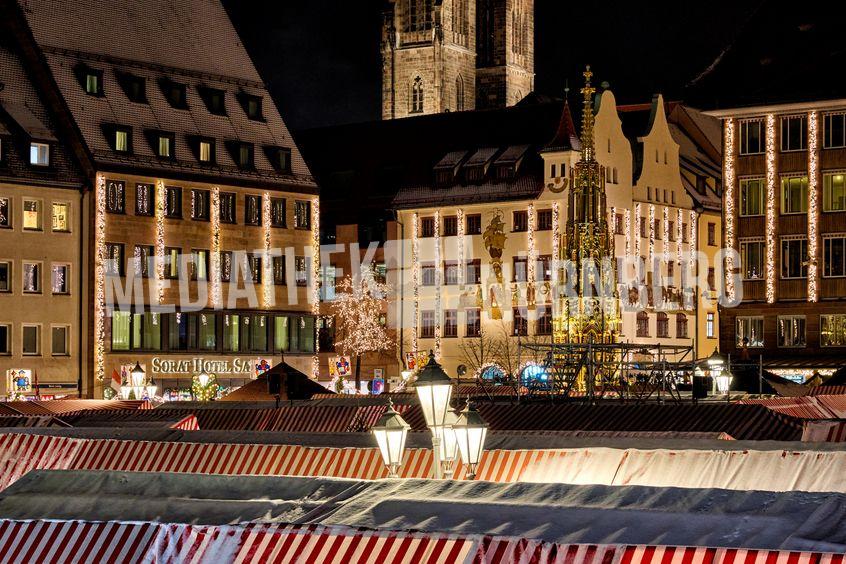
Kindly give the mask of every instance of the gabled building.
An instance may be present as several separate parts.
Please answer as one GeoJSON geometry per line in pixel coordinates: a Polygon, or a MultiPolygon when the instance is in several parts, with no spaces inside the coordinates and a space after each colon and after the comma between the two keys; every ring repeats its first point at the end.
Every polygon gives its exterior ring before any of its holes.
{"type": "Polygon", "coordinates": [[[17,397],[24,396],[60,397],[77,394],[83,374],[85,326],[80,320],[85,302],[83,256],[84,232],[83,194],[87,181],[66,141],[60,139],[56,117],[47,108],[45,92],[34,83],[31,71],[24,61],[20,47],[12,40],[7,21],[0,23],[0,378],[0,395],[17,397]]]}
{"type": "MultiPolygon", "coordinates": [[[[397,360],[409,353],[436,350],[449,373],[455,375],[460,364],[468,368],[465,377],[518,374],[528,357],[517,358],[518,342],[552,340],[551,259],[558,255],[567,211],[566,193],[581,148],[576,125],[568,105],[532,94],[514,107],[495,110],[453,113],[305,131],[298,138],[321,186],[325,241],[341,242],[354,233],[380,233],[388,279],[398,295],[389,310],[388,322],[397,332],[397,360]],[[489,358],[473,361],[471,348],[485,341],[480,334],[501,344],[508,342],[510,360],[489,358]],[[376,220],[380,229],[360,229],[376,220]],[[355,193],[356,208],[349,206],[350,194],[355,193]],[[395,216],[383,214],[386,207],[394,210],[395,216]]],[[[718,215],[706,220],[702,214],[716,214],[719,166],[710,161],[712,147],[708,136],[695,125],[702,116],[692,109],[658,99],[642,107],[619,107],[608,89],[596,96],[596,158],[604,169],[609,224],[613,229],[617,257],[669,255],[660,274],[665,278],[679,275],[678,256],[707,242],[707,225],[713,223],[718,238],[718,215]]],[[[641,313],[624,311],[620,340],[638,343],[668,343],[691,347],[697,356],[708,356],[716,345],[716,307],[706,311],[694,301],[688,309],[662,310],[655,296],[641,313]],[[714,332],[707,338],[706,325],[714,332]]],[[[398,366],[387,371],[392,378],[403,368],[398,366]]]]}
{"type": "Polygon", "coordinates": [[[100,0],[14,4],[5,9],[21,49],[61,126],[60,135],[72,146],[89,185],[81,203],[84,248],[84,336],[83,395],[100,397],[114,374],[120,379],[137,362],[168,399],[189,396],[193,375],[212,371],[224,387],[238,386],[256,375],[257,368],[282,359],[308,374],[314,369],[318,213],[317,186],[222,6],[218,2],[146,0],[120,5],[100,0]],[[111,308],[111,296],[129,292],[127,308],[111,308]]]}

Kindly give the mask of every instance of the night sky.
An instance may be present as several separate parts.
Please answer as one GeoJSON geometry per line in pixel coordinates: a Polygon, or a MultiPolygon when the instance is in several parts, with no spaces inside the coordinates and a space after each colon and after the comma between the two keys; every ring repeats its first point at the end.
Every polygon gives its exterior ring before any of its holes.
{"type": "MultiPolygon", "coordinates": [[[[566,79],[576,93],[585,63],[594,68],[597,83],[608,80],[620,103],[644,103],[656,92],[663,92],[668,100],[685,98],[691,83],[728,47],[730,55],[739,45],[751,43],[755,49],[779,41],[778,34],[762,33],[756,23],[774,17],[789,31],[802,25],[794,1],[789,23],[776,3],[759,0],[752,2],[722,0],[626,2],[601,6],[594,2],[565,2],[557,0],[536,0],[535,28],[536,92],[561,97],[566,79]]],[[[297,129],[376,119],[380,117],[380,8],[383,0],[316,0],[305,2],[270,0],[223,0],[226,7],[291,129],[297,129]]]]}

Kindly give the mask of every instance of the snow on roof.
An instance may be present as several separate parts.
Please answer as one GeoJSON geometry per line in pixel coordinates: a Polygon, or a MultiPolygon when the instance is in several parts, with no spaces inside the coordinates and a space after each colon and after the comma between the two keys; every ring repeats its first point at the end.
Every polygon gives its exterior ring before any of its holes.
{"type": "Polygon", "coordinates": [[[761,549],[846,551],[846,521],[830,518],[846,510],[845,494],[678,489],[635,486],[579,486],[556,484],[502,484],[466,481],[385,480],[373,482],[317,478],[247,477],[80,471],[33,471],[5,491],[0,501],[0,519],[64,519],[146,521],[217,524],[253,522],[307,523],[459,534],[492,534],[532,538],[564,543],[617,544],[647,544],[738,547],[761,549]]]}

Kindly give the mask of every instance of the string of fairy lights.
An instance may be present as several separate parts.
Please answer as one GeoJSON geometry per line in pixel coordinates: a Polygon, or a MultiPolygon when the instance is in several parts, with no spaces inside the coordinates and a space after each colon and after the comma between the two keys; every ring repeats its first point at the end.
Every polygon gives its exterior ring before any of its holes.
{"type": "Polygon", "coordinates": [[[535,243],[535,209],[534,204],[529,203],[527,211],[527,243],[528,241],[526,274],[527,286],[527,297],[532,294],[536,278],[536,269],[537,253],[535,243]]]}
{"type": "MultiPolygon", "coordinates": [[[[311,311],[316,317],[320,312],[320,276],[321,270],[320,255],[320,205],[318,197],[313,197],[311,203],[311,235],[312,257],[311,302],[311,311]]],[[[314,327],[316,332],[314,341],[315,347],[315,352],[312,359],[312,373],[314,378],[318,378],[319,374],[319,359],[320,345],[317,333],[318,328],[314,327]]]]}
{"type": "Polygon", "coordinates": [[[264,192],[262,198],[262,218],[263,240],[263,249],[261,265],[262,299],[262,307],[266,309],[273,305],[275,287],[272,281],[271,248],[271,229],[271,203],[270,192],[264,192]]]}
{"type": "Polygon", "coordinates": [[[635,205],[635,227],[636,235],[634,238],[634,256],[641,256],[641,234],[643,231],[642,225],[643,219],[641,215],[641,203],[637,202],[635,205]]]}
{"type": "Polygon", "coordinates": [[[683,212],[681,208],[677,209],[676,230],[677,256],[677,261],[681,266],[683,259],[683,232],[684,228],[683,221],[683,212]]]}
{"type": "Polygon", "coordinates": [[[441,359],[442,318],[441,290],[443,282],[443,267],[441,259],[441,214],[439,210],[434,214],[434,239],[435,281],[435,326],[434,330],[435,344],[434,350],[436,358],[441,359]]]}
{"type": "Polygon", "coordinates": [[[669,209],[665,206],[663,209],[662,225],[663,237],[663,243],[662,247],[663,255],[663,260],[667,265],[670,261],[670,238],[669,215],[669,209]]]}
{"type": "Polygon", "coordinates": [[[95,245],[94,308],[94,371],[97,381],[103,381],[105,372],[105,307],[106,243],[105,239],[106,205],[106,182],[104,174],[97,174],[95,194],[95,228],[94,233],[95,245]]]}
{"type": "Polygon", "coordinates": [[[417,353],[419,349],[418,338],[420,308],[419,283],[420,270],[419,261],[419,215],[416,211],[412,216],[412,238],[411,261],[413,296],[413,307],[411,347],[412,352],[417,353]]]}
{"type": "Polygon", "coordinates": [[[220,191],[218,186],[213,186],[211,193],[211,215],[210,219],[211,227],[211,239],[210,268],[211,296],[211,304],[213,308],[218,309],[222,307],[222,297],[220,259],[221,246],[220,243],[220,191]]]}
{"type": "Polygon", "coordinates": [[[810,112],[808,116],[808,206],[808,239],[807,250],[808,254],[807,285],[807,298],[809,302],[818,302],[817,292],[818,278],[818,244],[817,225],[819,218],[818,197],[819,183],[819,157],[818,134],[818,112],[810,112]]]}
{"type": "Polygon", "coordinates": [[[651,266],[654,262],[656,232],[655,231],[655,208],[654,204],[649,204],[648,211],[648,226],[649,230],[648,249],[648,259],[651,266]]]}
{"type": "MultiPolygon", "coordinates": [[[[735,121],[730,118],[725,120],[724,131],[724,148],[723,152],[724,164],[724,230],[726,246],[730,248],[735,248],[735,168],[736,164],[735,141],[735,121]]],[[[733,261],[730,256],[725,259],[727,268],[725,278],[726,295],[732,301],[735,296],[734,281],[731,272],[733,261]]],[[[691,248],[695,249],[694,242],[691,238],[691,248]]]]}
{"type": "Polygon", "coordinates": [[[457,237],[458,275],[458,283],[460,288],[463,288],[466,281],[465,272],[465,214],[462,208],[457,211],[457,229],[456,233],[457,237]]]}
{"type": "MultiPolygon", "coordinates": [[[[766,220],[766,299],[768,303],[774,303],[776,282],[775,271],[776,243],[776,178],[777,172],[775,130],[775,118],[774,114],[767,114],[766,119],[766,133],[765,138],[766,158],[766,187],[767,191],[766,220]]],[[[732,279],[732,260],[728,259],[728,278],[732,279]]],[[[728,294],[730,299],[734,297],[733,291],[728,294]]]]}
{"type": "Polygon", "coordinates": [[[163,180],[156,180],[155,209],[155,228],[156,280],[158,301],[160,305],[164,304],[165,296],[165,289],[164,285],[165,273],[165,237],[164,228],[166,205],[166,188],[163,180]]]}

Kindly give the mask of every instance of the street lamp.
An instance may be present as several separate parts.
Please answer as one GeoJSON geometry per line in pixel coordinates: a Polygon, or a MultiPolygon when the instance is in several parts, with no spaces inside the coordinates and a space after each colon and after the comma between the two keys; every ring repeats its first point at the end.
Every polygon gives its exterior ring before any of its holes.
{"type": "Polygon", "coordinates": [[[726,369],[722,368],[718,373],[715,379],[717,388],[720,393],[728,394],[730,390],[730,386],[732,381],[732,376],[730,372],[726,369]]]}
{"type": "Polygon", "coordinates": [[[488,427],[478,412],[470,404],[470,400],[458,418],[457,422],[453,425],[453,429],[462,460],[466,464],[468,469],[467,478],[474,479],[476,474],[476,470],[484,448],[484,443],[488,427]]]}
{"type": "Polygon", "coordinates": [[[452,381],[435,359],[434,353],[430,351],[429,360],[427,364],[420,372],[415,383],[417,394],[425,420],[432,433],[432,444],[434,452],[434,469],[435,479],[442,479],[441,458],[441,430],[444,426],[450,402],[452,390],[452,381]]]}
{"type": "Polygon", "coordinates": [[[725,363],[725,357],[721,355],[715,346],[713,353],[706,359],[706,363],[710,369],[721,368],[725,363]]]}
{"type": "Polygon", "coordinates": [[[389,472],[389,477],[398,478],[397,470],[402,463],[403,452],[410,425],[394,410],[392,401],[389,400],[388,408],[371,430],[376,439],[383,461],[389,472]]]}
{"type": "Polygon", "coordinates": [[[208,386],[210,375],[203,370],[197,376],[200,386],[204,388],[208,386]]]}
{"type": "Polygon", "coordinates": [[[438,436],[439,440],[440,448],[439,456],[444,476],[448,478],[452,476],[454,464],[458,449],[455,432],[453,427],[458,420],[458,416],[455,412],[450,410],[447,413],[445,421],[443,426],[437,426],[433,428],[433,434],[438,436]]]}

